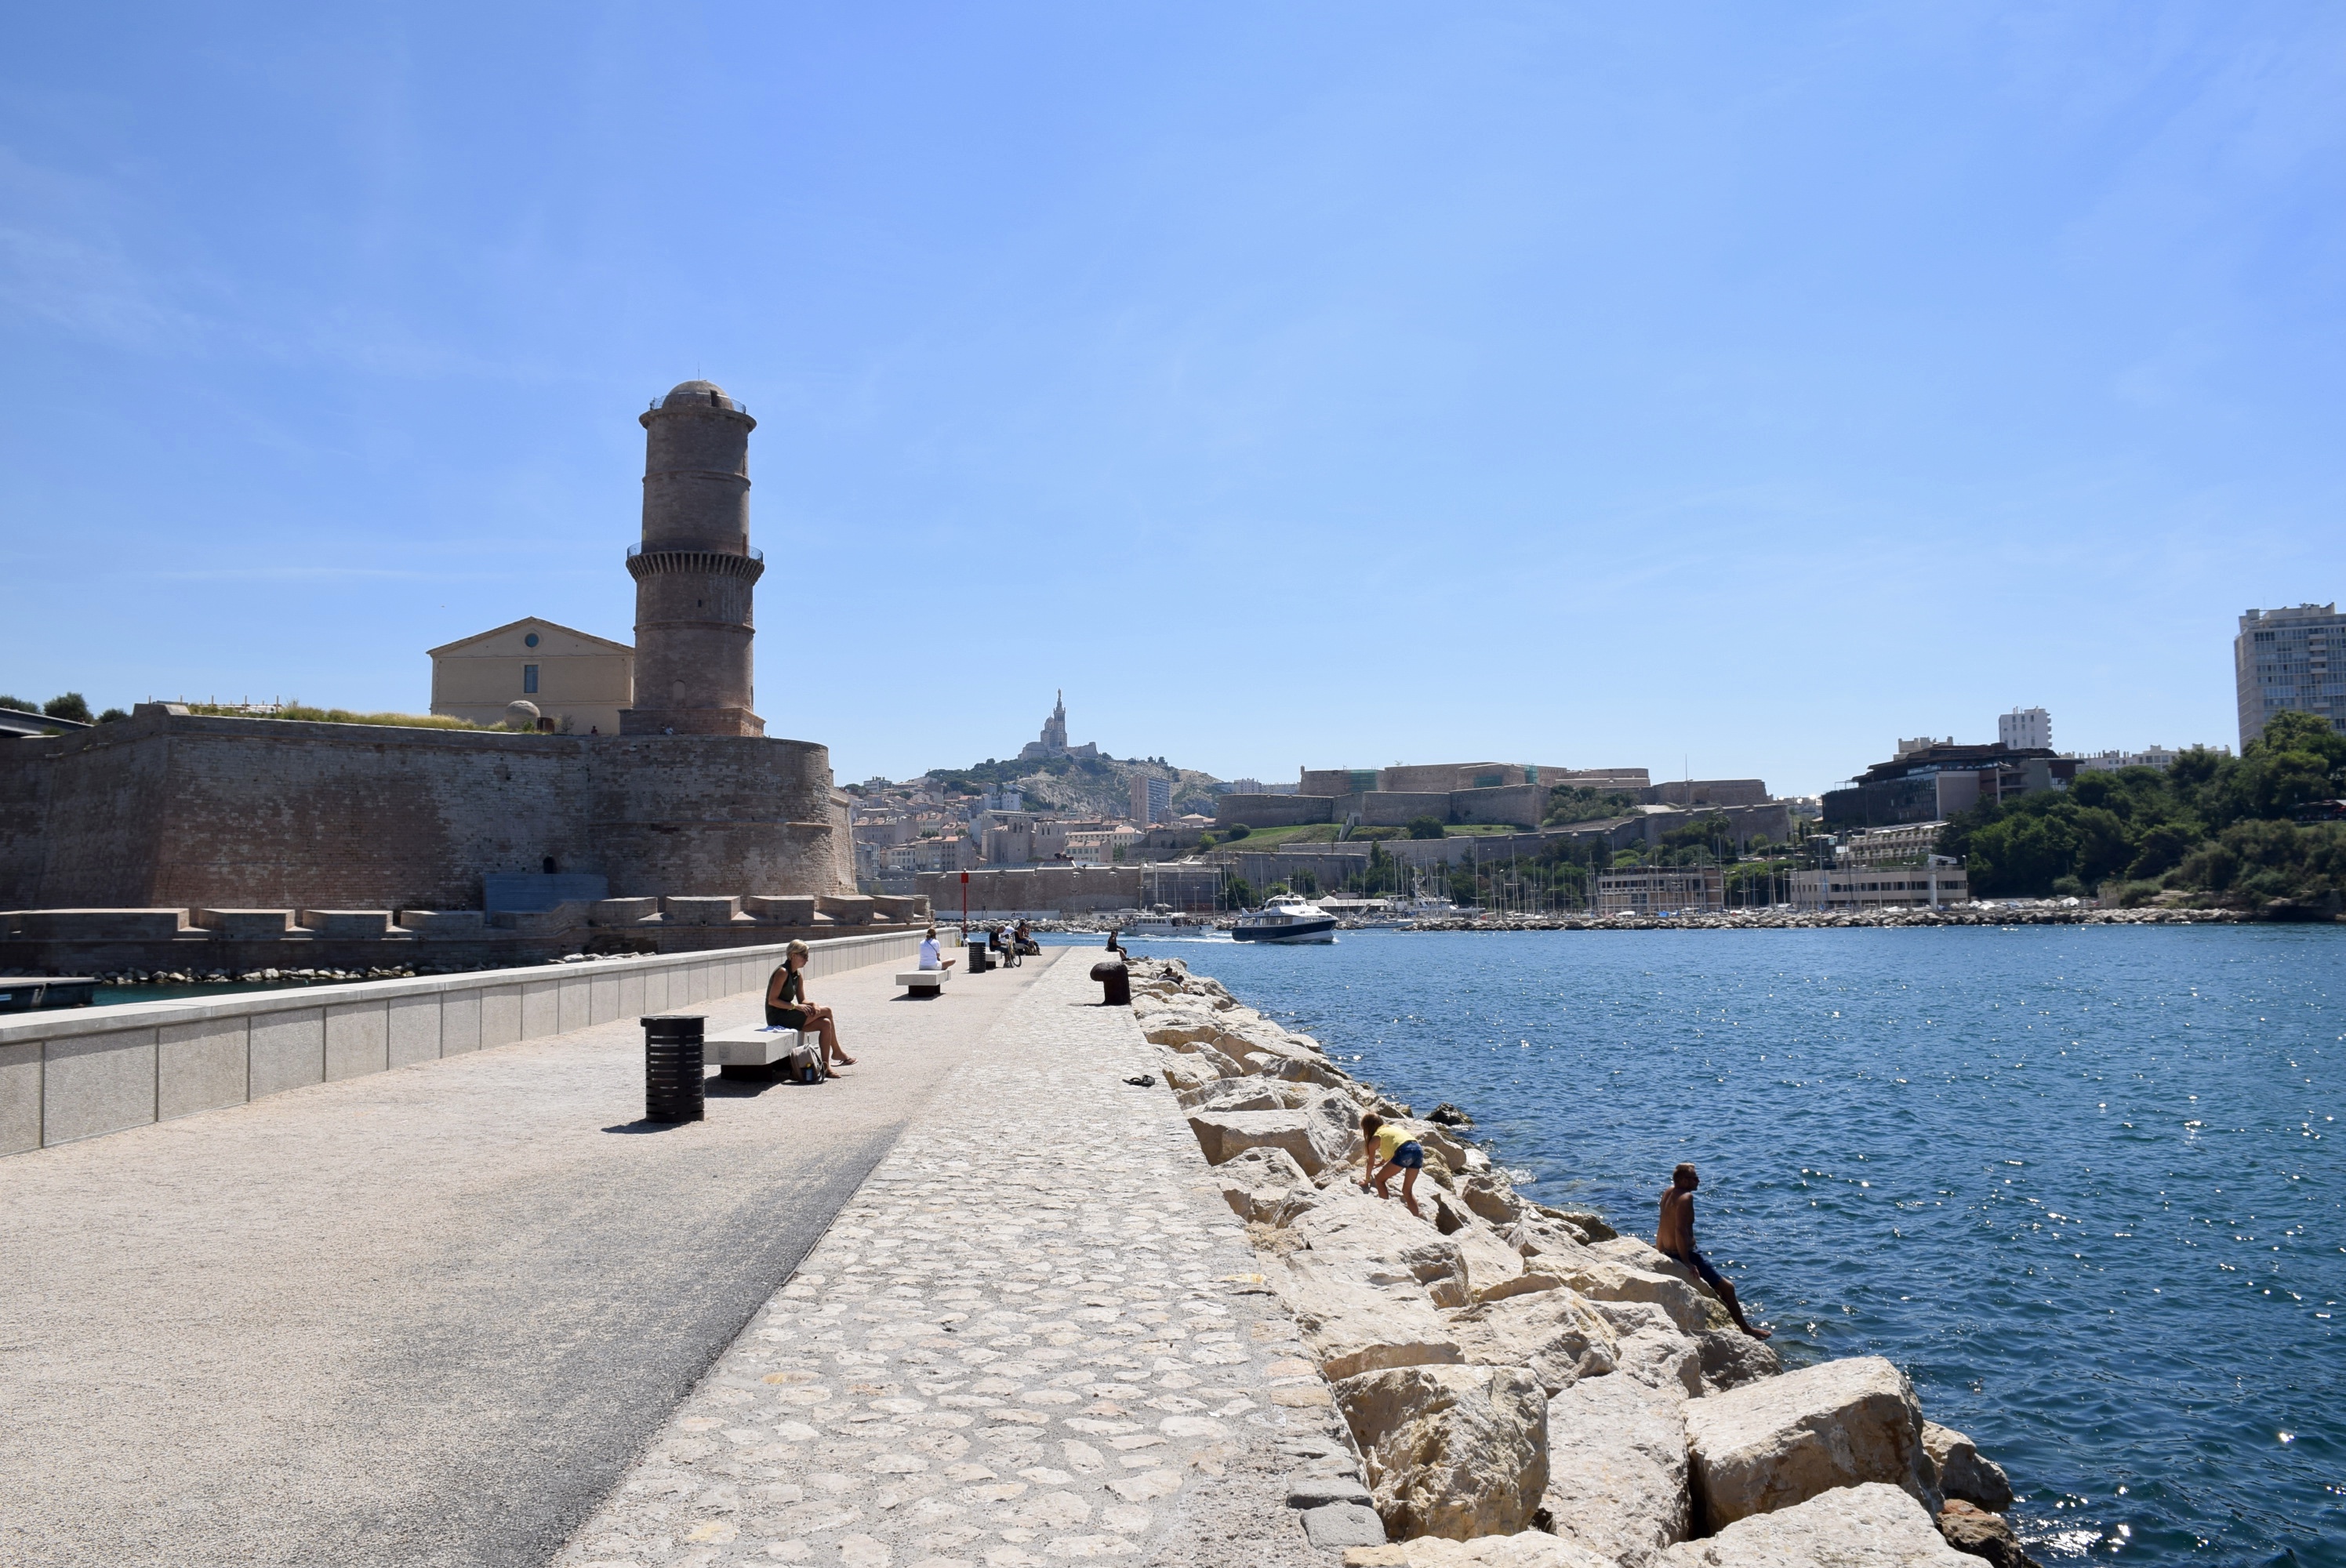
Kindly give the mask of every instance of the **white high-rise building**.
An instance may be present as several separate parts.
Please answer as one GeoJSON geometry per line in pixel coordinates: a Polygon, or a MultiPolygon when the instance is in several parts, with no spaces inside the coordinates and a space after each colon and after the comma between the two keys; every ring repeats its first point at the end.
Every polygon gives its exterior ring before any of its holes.
{"type": "Polygon", "coordinates": [[[2263,611],[2252,608],[2240,617],[2235,643],[2236,683],[2239,735],[2242,747],[2260,737],[2267,719],[2276,712],[2290,710],[2312,713],[2341,729],[2346,729],[2346,616],[2340,615],[2335,603],[2263,611]]]}
{"type": "Polygon", "coordinates": [[[2049,712],[2042,708],[2016,708],[1998,717],[1998,739],[2009,748],[2052,748],[2049,712]]]}

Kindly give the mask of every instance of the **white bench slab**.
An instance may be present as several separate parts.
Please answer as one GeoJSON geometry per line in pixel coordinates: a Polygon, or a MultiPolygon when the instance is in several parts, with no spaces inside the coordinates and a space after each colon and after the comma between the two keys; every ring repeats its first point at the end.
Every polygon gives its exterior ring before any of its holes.
{"type": "Polygon", "coordinates": [[[798,1030],[751,1025],[732,1029],[704,1036],[704,1063],[725,1066],[766,1067],[794,1055],[814,1043],[804,1039],[798,1030]]]}
{"type": "Polygon", "coordinates": [[[898,972],[894,977],[896,985],[911,991],[939,991],[954,972],[948,969],[919,970],[898,972]]]}

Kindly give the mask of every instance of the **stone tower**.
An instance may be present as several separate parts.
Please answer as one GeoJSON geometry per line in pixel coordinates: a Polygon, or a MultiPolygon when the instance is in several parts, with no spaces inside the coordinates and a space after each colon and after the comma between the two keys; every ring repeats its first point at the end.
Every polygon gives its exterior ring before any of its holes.
{"type": "Polygon", "coordinates": [[[747,441],[756,421],[712,382],[697,380],[680,383],[638,419],[648,433],[640,545],[628,553],[627,566],[638,587],[634,706],[619,714],[622,735],[763,736],[765,724],[752,710],[752,589],[763,569],[761,554],[750,548],[747,441]]]}

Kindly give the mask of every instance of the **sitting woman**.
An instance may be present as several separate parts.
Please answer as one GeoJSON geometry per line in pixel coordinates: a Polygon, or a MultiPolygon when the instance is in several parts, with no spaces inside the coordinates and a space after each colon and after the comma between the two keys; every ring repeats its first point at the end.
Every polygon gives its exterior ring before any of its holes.
{"type": "Polygon", "coordinates": [[[811,1004],[806,997],[802,972],[811,952],[803,941],[793,941],[789,944],[784,963],[773,972],[765,998],[765,1015],[767,1025],[817,1033],[823,1046],[825,1076],[837,1076],[831,1069],[831,1064],[853,1065],[857,1060],[844,1054],[838,1044],[834,1016],[829,1007],[811,1004]]]}

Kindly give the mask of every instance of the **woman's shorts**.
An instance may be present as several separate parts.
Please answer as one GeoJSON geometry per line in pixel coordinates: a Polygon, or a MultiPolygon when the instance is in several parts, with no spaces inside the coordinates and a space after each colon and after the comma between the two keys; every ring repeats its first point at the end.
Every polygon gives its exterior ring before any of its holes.
{"type": "Polygon", "coordinates": [[[1424,1153],[1421,1145],[1414,1140],[1402,1143],[1396,1149],[1390,1163],[1392,1166],[1406,1170],[1422,1168],[1424,1163],[1424,1153]]]}
{"type": "Polygon", "coordinates": [[[768,1027],[782,1027],[799,1030],[804,1030],[807,1015],[803,1011],[793,1008],[780,1008],[769,1005],[765,1010],[765,1018],[768,1027]]]}

